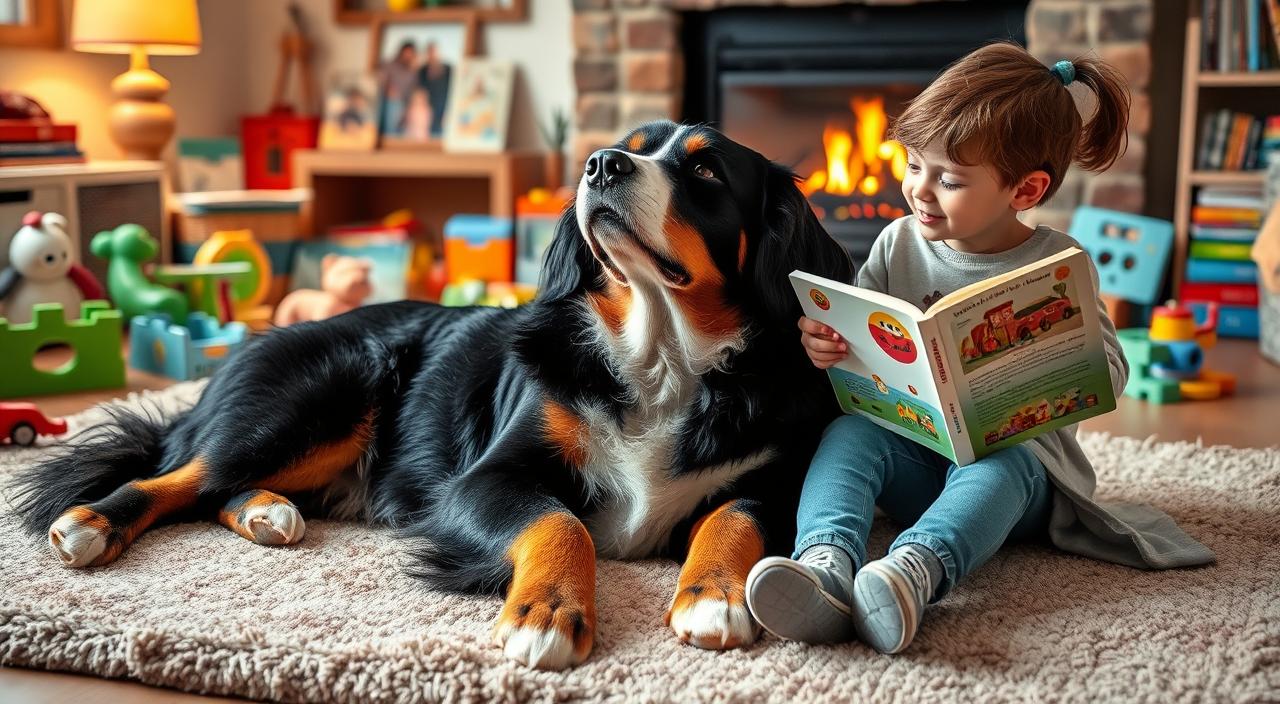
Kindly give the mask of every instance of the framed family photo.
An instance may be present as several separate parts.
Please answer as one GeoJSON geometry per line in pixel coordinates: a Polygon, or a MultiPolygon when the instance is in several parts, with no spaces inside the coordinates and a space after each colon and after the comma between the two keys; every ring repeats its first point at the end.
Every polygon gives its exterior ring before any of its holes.
{"type": "Polygon", "coordinates": [[[515,72],[512,62],[477,59],[471,59],[463,63],[457,77],[446,123],[444,148],[449,151],[498,152],[505,149],[510,118],[515,72]]]}
{"type": "Polygon", "coordinates": [[[375,79],[363,72],[339,72],[334,75],[327,90],[324,105],[324,115],[318,139],[318,146],[322,149],[368,151],[376,148],[378,133],[378,96],[375,79]]]}
{"type": "Polygon", "coordinates": [[[380,114],[379,131],[384,147],[409,146],[440,146],[445,130],[445,121],[460,65],[475,52],[477,27],[475,21],[455,22],[382,22],[376,24],[373,35],[373,69],[377,78],[380,114]]]}

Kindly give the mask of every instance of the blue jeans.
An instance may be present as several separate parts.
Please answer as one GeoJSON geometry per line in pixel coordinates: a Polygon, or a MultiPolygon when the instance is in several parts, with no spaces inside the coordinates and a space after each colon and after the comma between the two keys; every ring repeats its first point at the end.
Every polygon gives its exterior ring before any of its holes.
{"type": "Polygon", "coordinates": [[[897,537],[890,550],[908,543],[923,545],[939,556],[946,574],[930,602],[939,600],[961,579],[987,561],[1006,540],[1045,538],[1053,495],[1045,467],[1025,445],[1004,449],[964,467],[958,467],[947,458],[881,427],[859,414],[840,417],[828,426],[806,476],[798,512],[798,530],[795,557],[813,544],[833,544],[847,551],[853,558],[855,571],[866,563],[866,543],[877,503],[894,522],[911,527],[897,537]]]}

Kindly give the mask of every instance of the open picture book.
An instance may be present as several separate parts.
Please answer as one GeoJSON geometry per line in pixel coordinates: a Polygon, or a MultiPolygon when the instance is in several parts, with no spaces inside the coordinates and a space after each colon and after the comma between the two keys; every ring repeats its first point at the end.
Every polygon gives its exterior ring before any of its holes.
{"type": "Polygon", "coordinates": [[[1116,408],[1088,254],[1075,247],[1039,261],[963,288],[941,298],[922,313],[915,305],[888,295],[796,271],[789,276],[806,315],[833,328],[849,346],[849,356],[827,371],[844,413],[864,413],[876,423],[965,465],[990,453],[1116,408]]]}

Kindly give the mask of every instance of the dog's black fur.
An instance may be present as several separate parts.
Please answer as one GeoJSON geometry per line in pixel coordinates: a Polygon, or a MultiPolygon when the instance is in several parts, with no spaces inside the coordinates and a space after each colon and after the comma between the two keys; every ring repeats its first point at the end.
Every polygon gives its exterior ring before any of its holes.
{"type": "MultiPolygon", "coordinates": [[[[44,532],[71,507],[87,504],[117,527],[135,521],[154,498],[131,488],[133,480],[164,475],[199,459],[204,469],[194,503],[160,520],[209,518],[232,497],[263,482],[314,449],[349,439],[363,427],[369,436],[361,464],[330,485],[288,495],[308,515],[339,515],[344,495],[366,520],[396,527],[414,545],[414,572],[441,589],[498,592],[512,576],[508,547],[536,517],[566,509],[594,527],[621,498],[602,490],[599,475],[627,458],[590,454],[595,480],[548,430],[547,403],[591,416],[579,430],[588,433],[645,411],[653,397],[626,374],[614,330],[598,313],[611,300],[629,321],[637,271],[667,278],[658,295],[687,295],[677,284],[702,275],[713,283],[667,312],[686,313],[684,324],[736,339],[681,392],[668,466],[646,468],[660,477],[686,477],[772,449],[768,462],[711,491],[669,527],[656,551],[681,556],[694,521],[728,501],[754,521],[770,552],[789,551],[800,484],[820,431],[838,411],[824,375],[809,363],[797,339],[796,321],[801,313],[787,276],[795,268],[846,282],[853,272],[846,254],[822,229],[789,172],[708,128],[654,122],[615,147],[670,179],[667,219],[697,234],[717,272],[703,271],[670,251],[619,267],[633,221],[645,194],[585,179],[576,205],[565,211],[546,259],[539,298],[523,309],[449,308],[414,301],[368,306],[332,319],[275,330],[254,341],[214,377],[193,409],[166,420],[116,412],[115,421],[82,438],[60,457],[24,474],[15,504],[30,531],[44,532]],[[583,234],[607,219],[590,239],[583,234]]],[[[672,334],[659,324],[652,334],[672,334]]]]}

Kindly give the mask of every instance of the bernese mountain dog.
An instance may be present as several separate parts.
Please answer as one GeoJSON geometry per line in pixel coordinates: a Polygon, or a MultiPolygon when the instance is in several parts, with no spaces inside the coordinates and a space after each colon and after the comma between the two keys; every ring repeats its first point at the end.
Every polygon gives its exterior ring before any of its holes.
{"type": "Polygon", "coordinates": [[[824,375],[809,363],[795,334],[800,310],[787,277],[794,268],[847,282],[853,269],[845,252],[821,227],[790,172],[710,128],[662,121],[645,125],[587,159],[574,204],[565,210],[547,254],[538,299],[522,309],[452,308],[410,301],[367,306],[328,320],[274,330],[253,341],[212,378],[194,407],[171,418],[115,411],[112,421],[84,434],[59,456],[20,475],[14,504],[31,531],[46,534],[53,553],[68,567],[110,564],[149,526],[180,520],[215,520],[247,539],[268,546],[301,541],[305,516],[350,517],[393,528],[405,541],[414,574],[436,588],[506,595],[491,635],[509,658],[540,668],[563,668],[587,658],[596,632],[596,559],[670,555],[684,562],[665,621],[680,640],[713,650],[748,645],[759,635],[744,603],[744,578],[763,555],[790,551],[801,481],[821,431],[838,410],[824,375]]]}

